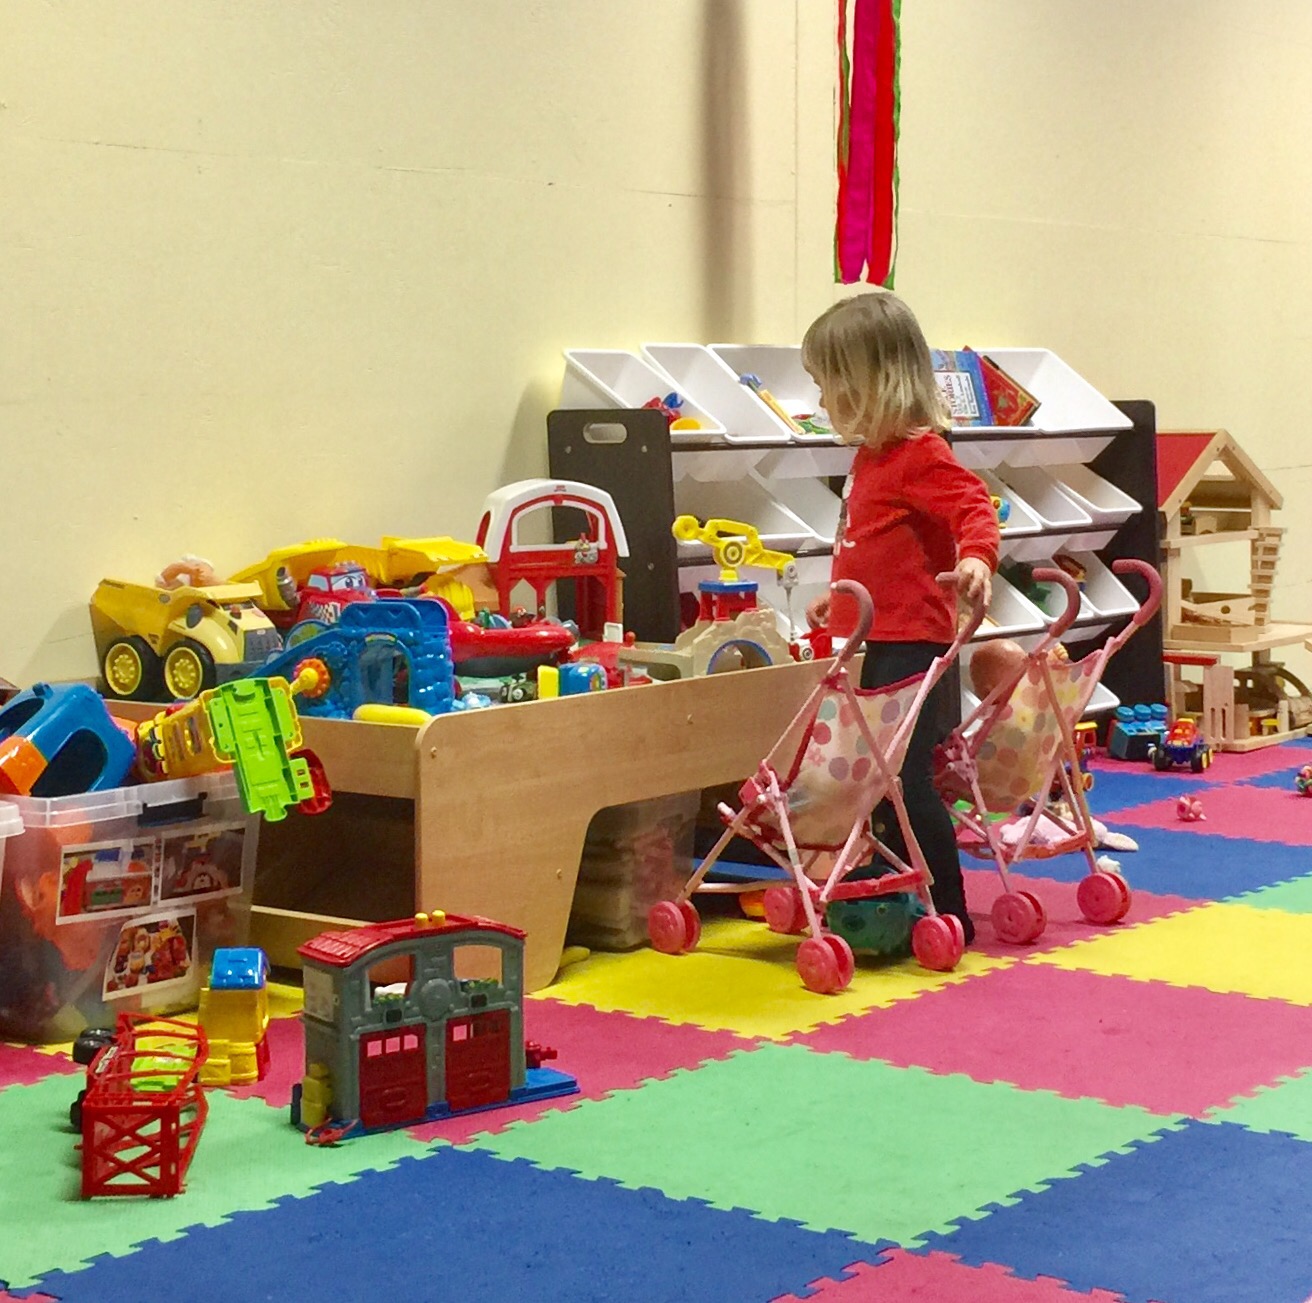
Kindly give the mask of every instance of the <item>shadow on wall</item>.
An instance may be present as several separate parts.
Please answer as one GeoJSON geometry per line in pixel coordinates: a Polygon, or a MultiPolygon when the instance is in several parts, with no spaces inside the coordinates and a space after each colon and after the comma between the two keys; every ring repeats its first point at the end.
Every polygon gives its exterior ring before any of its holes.
{"type": "Polygon", "coordinates": [[[753,265],[747,203],[739,199],[746,183],[750,124],[747,119],[743,13],[745,0],[704,0],[705,28],[702,46],[702,191],[703,197],[702,254],[704,294],[701,342],[729,341],[737,337],[741,323],[752,320],[752,288],[740,271],[753,265]]]}
{"type": "Polygon", "coordinates": [[[521,393],[499,469],[499,477],[492,488],[528,478],[548,476],[546,428],[546,415],[560,404],[560,373],[558,364],[553,370],[546,370],[530,377],[521,393]]]}

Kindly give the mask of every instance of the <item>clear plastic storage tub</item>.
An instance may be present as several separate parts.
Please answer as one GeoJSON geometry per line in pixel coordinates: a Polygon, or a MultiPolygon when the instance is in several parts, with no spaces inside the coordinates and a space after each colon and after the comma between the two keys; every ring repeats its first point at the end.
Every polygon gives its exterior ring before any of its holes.
{"type": "Polygon", "coordinates": [[[52,799],[0,797],[0,830],[19,821],[4,843],[4,869],[0,881],[0,1036],[43,1042],[69,1041],[88,1025],[113,1025],[118,1011],[166,1012],[194,1006],[214,948],[244,944],[248,934],[259,820],[246,814],[231,773],[52,799]]]}

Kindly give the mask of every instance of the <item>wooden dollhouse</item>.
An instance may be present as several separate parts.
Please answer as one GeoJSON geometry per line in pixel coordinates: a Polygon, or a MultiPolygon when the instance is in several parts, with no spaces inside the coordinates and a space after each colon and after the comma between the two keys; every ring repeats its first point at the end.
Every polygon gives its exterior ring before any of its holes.
{"type": "Polygon", "coordinates": [[[1299,680],[1270,658],[1272,648],[1309,642],[1312,624],[1273,621],[1271,599],[1284,530],[1271,521],[1283,504],[1282,495],[1226,430],[1209,431],[1160,431],[1157,436],[1158,504],[1162,522],[1166,662],[1171,672],[1170,690],[1172,711],[1199,716],[1207,738],[1218,749],[1243,751],[1307,733],[1312,722],[1312,697],[1299,680]],[[1196,548],[1217,546],[1246,547],[1250,585],[1247,592],[1203,592],[1183,573],[1196,548]],[[1250,655],[1251,666],[1236,669],[1221,661],[1225,652],[1250,655]],[[1187,665],[1203,669],[1202,686],[1184,678],[1187,665]]]}

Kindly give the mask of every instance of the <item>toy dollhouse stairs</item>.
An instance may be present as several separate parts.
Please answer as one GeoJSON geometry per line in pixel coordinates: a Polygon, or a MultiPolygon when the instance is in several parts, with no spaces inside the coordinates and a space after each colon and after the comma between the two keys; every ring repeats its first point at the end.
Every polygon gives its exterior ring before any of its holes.
{"type": "Polygon", "coordinates": [[[1270,604],[1281,544],[1285,530],[1281,527],[1266,526],[1257,529],[1251,545],[1251,589],[1253,622],[1259,626],[1267,625],[1270,618],[1270,604]]]}

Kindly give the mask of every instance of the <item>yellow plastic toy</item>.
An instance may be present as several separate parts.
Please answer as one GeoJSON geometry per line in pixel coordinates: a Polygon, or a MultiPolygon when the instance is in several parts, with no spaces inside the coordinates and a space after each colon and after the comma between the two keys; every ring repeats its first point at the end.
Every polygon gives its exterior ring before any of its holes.
{"type": "Polygon", "coordinates": [[[703,526],[693,515],[681,515],[675,519],[672,529],[675,538],[682,541],[699,542],[710,547],[717,563],[721,568],[721,578],[726,582],[737,582],[737,567],[750,566],[773,570],[778,576],[781,585],[789,595],[798,582],[796,562],[792,555],[765,547],[756,528],[741,522],[719,518],[709,518],[703,526]]]}
{"type": "Polygon", "coordinates": [[[165,699],[188,700],[217,685],[218,680],[253,671],[282,644],[276,630],[257,604],[263,594],[257,585],[241,583],[201,586],[182,585],[172,589],[108,579],[99,584],[91,600],[91,622],[107,694],[114,699],[159,700],[162,688],[165,699]]]}
{"type": "Polygon", "coordinates": [[[474,618],[477,594],[462,574],[471,567],[486,567],[489,559],[482,547],[443,536],[424,538],[383,537],[379,547],[356,546],[333,538],[312,540],[275,549],[265,559],[234,574],[233,582],[252,582],[260,587],[259,606],[274,613],[295,611],[301,591],[313,570],[349,560],[361,565],[379,587],[402,587],[447,600],[462,620],[474,618]]]}
{"type": "Polygon", "coordinates": [[[215,950],[211,982],[200,990],[198,1020],[209,1042],[209,1055],[201,1070],[201,1082],[206,1085],[229,1086],[253,1082],[264,1077],[268,1064],[266,1034],[269,1021],[268,962],[263,952],[253,947],[215,950]]]}

